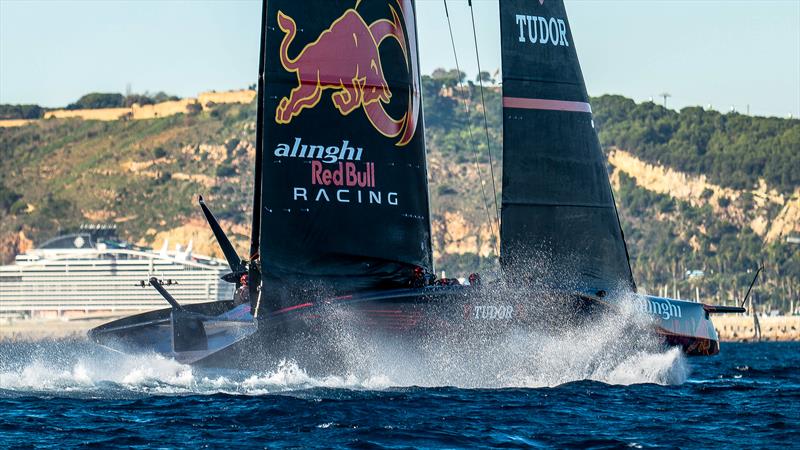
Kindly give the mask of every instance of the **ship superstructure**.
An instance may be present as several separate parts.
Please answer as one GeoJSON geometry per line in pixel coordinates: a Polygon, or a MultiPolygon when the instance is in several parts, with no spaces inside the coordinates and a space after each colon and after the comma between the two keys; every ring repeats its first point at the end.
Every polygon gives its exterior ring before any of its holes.
{"type": "Polygon", "coordinates": [[[166,245],[159,251],[132,245],[117,239],[114,226],[82,226],[78,232],[61,235],[44,243],[37,248],[17,256],[13,264],[0,267],[0,315],[42,317],[87,315],[106,312],[114,314],[124,311],[145,311],[163,307],[163,298],[150,288],[143,289],[140,284],[151,277],[178,282],[170,288],[186,303],[206,302],[210,300],[230,300],[233,296],[233,287],[219,278],[230,269],[223,260],[192,254],[191,243],[184,249],[177,245],[174,250],[168,250],[166,245]]]}

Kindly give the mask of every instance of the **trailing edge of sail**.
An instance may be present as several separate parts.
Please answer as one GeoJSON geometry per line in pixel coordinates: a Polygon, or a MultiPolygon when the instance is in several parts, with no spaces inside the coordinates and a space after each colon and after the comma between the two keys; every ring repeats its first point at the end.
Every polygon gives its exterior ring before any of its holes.
{"type": "Polygon", "coordinates": [[[317,1],[271,0],[267,2],[265,85],[263,99],[263,163],[260,247],[263,276],[286,285],[319,283],[338,292],[406,285],[415,267],[432,270],[427,174],[420,94],[415,15],[413,0],[321,0],[317,1]]]}
{"type": "Polygon", "coordinates": [[[634,287],[627,251],[608,178],[605,161],[593,123],[586,90],[565,8],[561,0],[500,0],[503,89],[503,124],[504,128],[501,245],[502,264],[507,273],[529,276],[548,283],[591,292],[634,287]]]}

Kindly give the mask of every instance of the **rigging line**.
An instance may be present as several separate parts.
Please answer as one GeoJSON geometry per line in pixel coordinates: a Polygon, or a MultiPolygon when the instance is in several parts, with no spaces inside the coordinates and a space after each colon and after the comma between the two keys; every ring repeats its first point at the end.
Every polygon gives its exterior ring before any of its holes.
{"type": "MultiPolygon", "coordinates": [[[[475,159],[475,167],[479,177],[480,184],[484,208],[487,215],[487,220],[492,236],[497,236],[494,247],[495,253],[499,258],[499,251],[498,246],[499,237],[495,232],[494,222],[491,218],[482,173],[480,169],[478,152],[474,142],[473,132],[471,126],[469,102],[466,97],[463,98],[466,117],[466,121],[470,144],[472,148],[475,159]]],[[[460,78],[461,73],[450,19],[446,0],[443,0],[448,26],[456,67],[458,74],[458,88],[463,92],[464,88],[460,78]]]]}
{"type": "Polygon", "coordinates": [[[491,149],[486,108],[484,94],[484,89],[481,75],[482,71],[480,61],[478,49],[477,38],[472,0],[468,0],[470,11],[475,50],[478,69],[478,78],[480,89],[483,112],[484,125],[487,147],[487,153],[489,157],[490,170],[494,203],[498,229],[500,225],[500,217],[499,208],[497,202],[497,195],[496,186],[491,149]]]}

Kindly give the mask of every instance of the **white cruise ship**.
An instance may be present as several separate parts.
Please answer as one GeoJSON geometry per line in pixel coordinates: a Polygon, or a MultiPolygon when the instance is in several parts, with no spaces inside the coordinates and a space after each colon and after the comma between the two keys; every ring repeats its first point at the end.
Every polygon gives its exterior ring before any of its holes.
{"type": "Polygon", "coordinates": [[[78,233],[59,236],[24,254],[18,255],[14,264],[0,267],[0,317],[55,317],[97,315],[151,310],[170,306],[150,285],[143,288],[138,284],[152,276],[165,280],[173,280],[178,283],[167,287],[171,294],[182,304],[232,299],[234,286],[219,278],[230,270],[225,261],[191,254],[191,242],[184,251],[180,247],[168,252],[166,242],[161,251],[156,252],[118,241],[114,226],[83,226],[78,233]]]}

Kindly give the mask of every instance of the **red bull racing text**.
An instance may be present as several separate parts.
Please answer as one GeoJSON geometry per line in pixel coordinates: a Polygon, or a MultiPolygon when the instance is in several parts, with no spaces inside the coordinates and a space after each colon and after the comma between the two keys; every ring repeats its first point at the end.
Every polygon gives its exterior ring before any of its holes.
{"type": "Polygon", "coordinates": [[[330,202],[364,204],[386,204],[392,206],[398,206],[398,194],[392,191],[385,194],[377,189],[375,162],[361,162],[364,148],[352,146],[349,140],[344,140],[341,145],[310,145],[302,144],[302,138],[297,137],[292,146],[285,143],[278,144],[273,154],[279,158],[301,158],[310,160],[311,177],[310,182],[312,189],[296,186],[292,188],[292,201],[330,202]],[[344,189],[327,189],[329,187],[344,189]]]}

